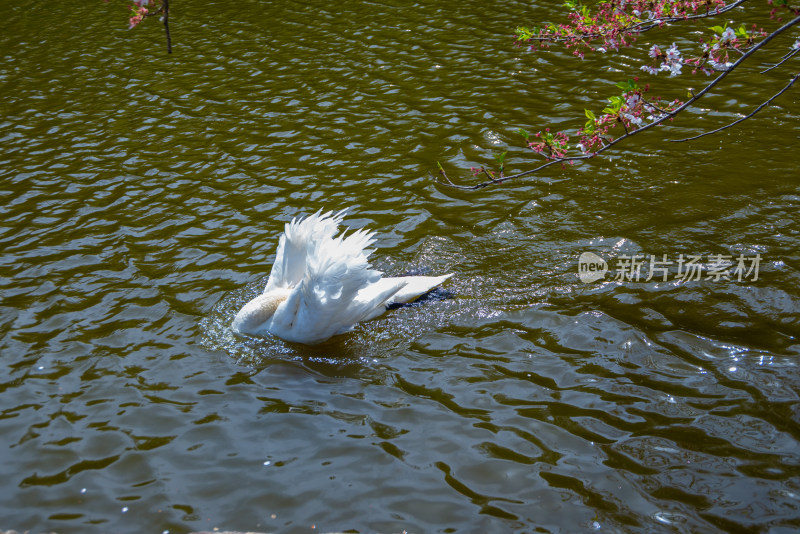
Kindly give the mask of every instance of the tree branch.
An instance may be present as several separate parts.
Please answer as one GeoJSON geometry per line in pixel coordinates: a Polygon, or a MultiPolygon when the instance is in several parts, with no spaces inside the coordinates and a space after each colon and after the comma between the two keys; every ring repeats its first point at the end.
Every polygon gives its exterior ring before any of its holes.
{"type": "Polygon", "coordinates": [[[162,12],[163,10],[163,22],[166,34],[167,52],[172,54],[171,38],[168,21],[169,17],[169,0],[163,0],[162,12]]]}
{"type": "MultiPolygon", "coordinates": [[[[621,28],[619,33],[624,34],[629,33],[640,34],[660,26],[673,22],[680,22],[708,18],[720,15],[732,10],[749,1],[750,0],[737,0],[736,2],[719,9],[701,14],[684,16],[676,16],[661,18],[653,18],[635,23],[630,26],[621,28]]],[[[588,33],[586,34],[580,34],[567,37],[544,37],[534,36],[525,40],[527,41],[551,42],[558,43],[574,40],[593,40],[606,36],[602,33],[588,33]]]]}
{"type": "Polygon", "coordinates": [[[687,20],[693,20],[713,17],[727,12],[736,8],[750,0],[739,0],[731,4],[726,6],[713,11],[714,12],[707,12],[703,14],[687,16],[688,17],[672,17],[664,19],[654,19],[651,21],[644,21],[640,24],[645,25],[645,27],[638,28],[634,25],[635,30],[638,34],[649,30],[655,27],[659,27],[663,24],[673,22],[681,22],[687,20]]]}
{"type": "Polygon", "coordinates": [[[161,0],[161,5],[158,11],[151,12],[147,12],[143,17],[150,17],[160,15],[165,29],[166,36],[167,52],[172,53],[171,41],[171,37],[170,33],[168,19],[169,21],[169,0],[161,0]]]}
{"type": "Polygon", "coordinates": [[[779,62],[762,71],[761,70],[761,74],[768,72],[778,67],[799,53],[800,53],[800,48],[792,50],[783,56],[779,62]]]}
{"type": "MultiPolygon", "coordinates": [[[[665,113],[652,122],[635,130],[626,133],[608,142],[592,153],[573,157],[557,157],[533,169],[504,177],[500,180],[485,181],[471,186],[467,186],[454,184],[440,166],[440,174],[448,181],[446,182],[436,179],[437,183],[464,190],[476,190],[498,182],[524,177],[538,172],[552,165],[559,163],[563,164],[580,160],[590,159],[597,156],[630,137],[655,127],[674,117],[703,97],[725,78],[758,51],[763,48],[773,39],[800,22],[800,15],[793,19],[771,33],[760,42],[754,45],[729,67],[697,93],[693,93],[691,98],[673,110],[665,113]]],[[[777,96],[788,90],[797,78],[795,77],[777,96]]],[[[748,0],[740,0],[740,3],[748,0]]]]}
{"type": "Polygon", "coordinates": [[[800,77],[800,73],[797,73],[786,86],[760,105],[749,114],[731,123],[717,129],[700,134],[692,137],[675,140],[668,140],[671,142],[682,142],[694,140],[699,138],[719,132],[734,126],[739,123],[752,117],[762,109],[771,103],[774,99],[778,97],[788,90],[800,77]]]}

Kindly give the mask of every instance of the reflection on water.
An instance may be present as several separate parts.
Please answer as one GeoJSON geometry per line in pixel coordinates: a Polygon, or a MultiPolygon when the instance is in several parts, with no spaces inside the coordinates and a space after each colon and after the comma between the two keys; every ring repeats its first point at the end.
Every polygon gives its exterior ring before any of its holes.
{"type": "MultiPolygon", "coordinates": [[[[563,123],[603,96],[618,74],[604,69],[594,81],[558,52],[529,56],[510,45],[513,26],[551,17],[557,6],[482,2],[298,4],[256,2],[204,4],[204,15],[173,7],[175,53],[165,59],[158,24],[124,32],[124,11],[85,5],[64,13],[11,5],[4,19],[0,175],[0,393],[0,429],[6,461],[0,464],[0,527],[39,532],[184,532],[211,530],[322,532],[734,531],[800,529],[800,383],[798,372],[800,320],[797,160],[785,144],[797,138],[798,109],[790,94],[743,127],[681,147],[661,144],[658,132],[612,157],[475,193],[439,188],[426,175],[438,159],[453,168],[490,164],[493,152],[508,150],[507,165],[522,168],[531,159],[514,132],[563,123]],[[378,230],[374,267],[393,275],[420,268],[456,275],[447,282],[448,298],[397,309],[317,347],[233,335],[228,327],[237,308],[263,287],[282,225],[297,215],[352,206],[348,225],[378,230]],[[759,281],[580,282],[577,263],[584,251],[612,260],[635,254],[762,255],[759,281]]],[[[679,127],[691,132],[712,120],[699,116],[679,127]]],[[[726,97],[726,110],[739,105],[735,95],[726,97]]],[[[761,82],[751,91],[772,94],[761,82]]]]}

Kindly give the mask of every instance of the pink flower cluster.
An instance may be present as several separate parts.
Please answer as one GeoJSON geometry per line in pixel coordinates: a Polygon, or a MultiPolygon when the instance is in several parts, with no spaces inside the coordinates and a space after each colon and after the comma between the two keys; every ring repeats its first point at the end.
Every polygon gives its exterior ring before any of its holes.
{"type": "Polygon", "coordinates": [[[670,48],[663,52],[659,46],[654,44],[649,51],[649,55],[653,60],[653,64],[647,65],[641,67],[644,71],[654,75],[661,71],[669,71],[672,77],[681,74],[681,69],[684,63],[677,45],[673,43],[670,48]]]}
{"type": "MultiPolygon", "coordinates": [[[[649,85],[641,89],[635,80],[630,80],[615,85],[623,91],[620,95],[610,97],[607,105],[599,116],[590,110],[584,111],[588,120],[583,128],[577,131],[579,142],[576,147],[585,155],[592,155],[597,151],[613,142],[612,130],[618,126],[622,126],[625,135],[630,135],[650,123],[665,119],[670,113],[681,105],[681,101],[664,102],[658,97],[647,98],[643,95],[649,90],[649,85]]],[[[548,159],[568,161],[568,154],[570,138],[566,132],[552,133],[549,128],[530,136],[525,131],[520,131],[528,143],[529,148],[548,159]]]]}
{"type": "Polygon", "coordinates": [[[625,135],[629,135],[651,122],[664,119],[672,111],[683,103],[677,100],[667,103],[663,102],[659,97],[648,98],[643,95],[649,90],[649,85],[641,89],[634,79],[616,85],[623,90],[620,96],[615,96],[608,98],[609,105],[603,109],[603,114],[598,117],[590,110],[586,110],[587,121],[584,127],[577,132],[580,137],[580,141],[577,146],[584,154],[592,153],[615,140],[610,131],[621,124],[625,135]]]}
{"type": "Polygon", "coordinates": [[[157,14],[160,8],[161,0],[130,0],[133,2],[129,7],[132,13],[129,19],[129,29],[136,27],[146,17],[153,14],[157,14]],[[152,5],[155,11],[151,13],[147,6],[152,5]]]}
{"type": "Polygon", "coordinates": [[[546,48],[552,43],[562,43],[576,55],[583,57],[586,51],[597,51],[618,50],[622,47],[630,46],[635,39],[636,35],[654,26],[661,26],[673,20],[681,20],[700,13],[707,14],[716,12],[726,6],[725,0],[605,0],[600,2],[594,11],[575,0],[566,0],[565,5],[570,11],[567,16],[568,22],[561,24],[549,24],[539,28],[528,29],[523,27],[517,28],[517,44],[527,44],[531,49],[546,48]]]}
{"type": "Polygon", "coordinates": [[[551,133],[549,127],[543,131],[537,132],[534,136],[536,140],[528,140],[528,146],[535,152],[543,155],[549,159],[561,159],[565,157],[569,148],[569,136],[563,132],[551,133]]]}
{"type": "Polygon", "coordinates": [[[768,0],[768,5],[775,6],[777,2],[777,7],[773,7],[770,13],[770,18],[776,18],[780,22],[781,18],[777,16],[779,11],[783,9],[789,12],[790,15],[795,16],[800,15],[800,7],[793,7],[789,6],[788,0],[768,0]]]}
{"type": "Polygon", "coordinates": [[[762,37],[766,35],[765,31],[754,26],[748,31],[743,25],[736,29],[725,26],[716,26],[710,29],[715,32],[710,42],[702,42],[702,53],[697,57],[685,59],[685,64],[693,66],[693,73],[700,71],[708,75],[716,71],[724,71],[729,69],[732,65],[730,54],[734,53],[741,56],[747,48],[753,45],[757,37],[762,37]]]}

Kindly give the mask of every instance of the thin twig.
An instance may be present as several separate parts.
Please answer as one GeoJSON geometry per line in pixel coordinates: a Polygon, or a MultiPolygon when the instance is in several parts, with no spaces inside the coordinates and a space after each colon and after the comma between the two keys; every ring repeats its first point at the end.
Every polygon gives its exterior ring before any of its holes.
{"type": "Polygon", "coordinates": [[[149,12],[144,15],[145,17],[149,17],[161,15],[161,19],[163,23],[166,32],[167,52],[172,54],[171,38],[168,21],[169,15],[169,0],[162,0],[162,4],[158,11],[149,12]]]}
{"type": "Polygon", "coordinates": [[[166,34],[167,48],[168,53],[172,53],[171,38],[168,21],[169,17],[169,0],[163,0],[163,8],[162,6],[163,14],[163,22],[166,34]]]}
{"type": "Polygon", "coordinates": [[[502,170],[501,173],[501,178],[499,179],[495,178],[492,174],[483,167],[481,169],[483,172],[492,183],[496,183],[504,181],[503,180],[502,175],[502,170]]]}
{"type": "Polygon", "coordinates": [[[433,173],[429,171],[428,173],[433,180],[438,183],[442,183],[443,185],[447,185],[458,188],[459,186],[451,181],[442,170],[440,173],[447,181],[447,183],[441,181],[433,175],[433,173]]]}
{"type": "Polygon", "coordinates": [[[692,137],[675,140],[668,140],[671,142],[681,142],[694,140],[699,138],[719,132],[734,126],[739,123],[752,117],[762,109],[771,103],[774,99],[778,97],[788,90],[800,77],[800,73],[797,73],[786,86],[756,108],[749,114],[740,118],[733,122],[717,129],[700,134],[692,137]]]}
{"type": "Polygon", "coordinates": [[[800,52],[800,48],[792,50],[786,54],[782,57],[781,61],[762,71],[761,70],[761,74],[768,72],[778,67],[793,57],[800,52]]]}

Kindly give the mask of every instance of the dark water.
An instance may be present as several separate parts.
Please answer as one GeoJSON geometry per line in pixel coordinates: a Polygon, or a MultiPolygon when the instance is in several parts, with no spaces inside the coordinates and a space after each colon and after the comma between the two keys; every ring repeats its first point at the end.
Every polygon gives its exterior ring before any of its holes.
{"type": "MultiPolygon", "coordinates": [[[[174,55],[167,57],[158,23],[125,32],[125,7],[112,4],[38,2],[6,4],[0,28],[0,143],[0,334],[0,451],[0,528],[67,533],[175,533],[215,529],[272,532],[791,531],[800,527],[800,297],[798,117],[796,90],[739,127],[686,146],[663,141],[723,124],[748,111],[787,82],[787,70],[758,75],[756,66],[672,127],[632,142],[608,158],[473,193],[435,186],[427,174],[439,159],[454,175],[507,149],[510,169],[529,169],[533,156],[520,146],[516,128],[577,127],[585,106],[599,110],[612,85],[635,71],[641,51],[571,62],[560,51],[533,56],[512,47],[513,27],[555,17],[556,4],[517,2],[172,2],[174,55]],[[453,298],[395,310],[317,348],[233,337],[228,326],[237,308],[263,286],[282,225],[297,214],[351,206],[348,225],[379,230],[375,266],[393,275],[418,267],[455,275],[446,285],[453,298]],[[682,255],[761,257],[758,279],[679,281],[674,266],[667,281],[611,280],[620,262],[637,253],[676,261],[682,255]],[[577,262],[584,251],[599,254],[611,266],[604,282],[582,283],[577,262]]],[[[675,80],[655,80],[682,98],[675,80]]]]}

